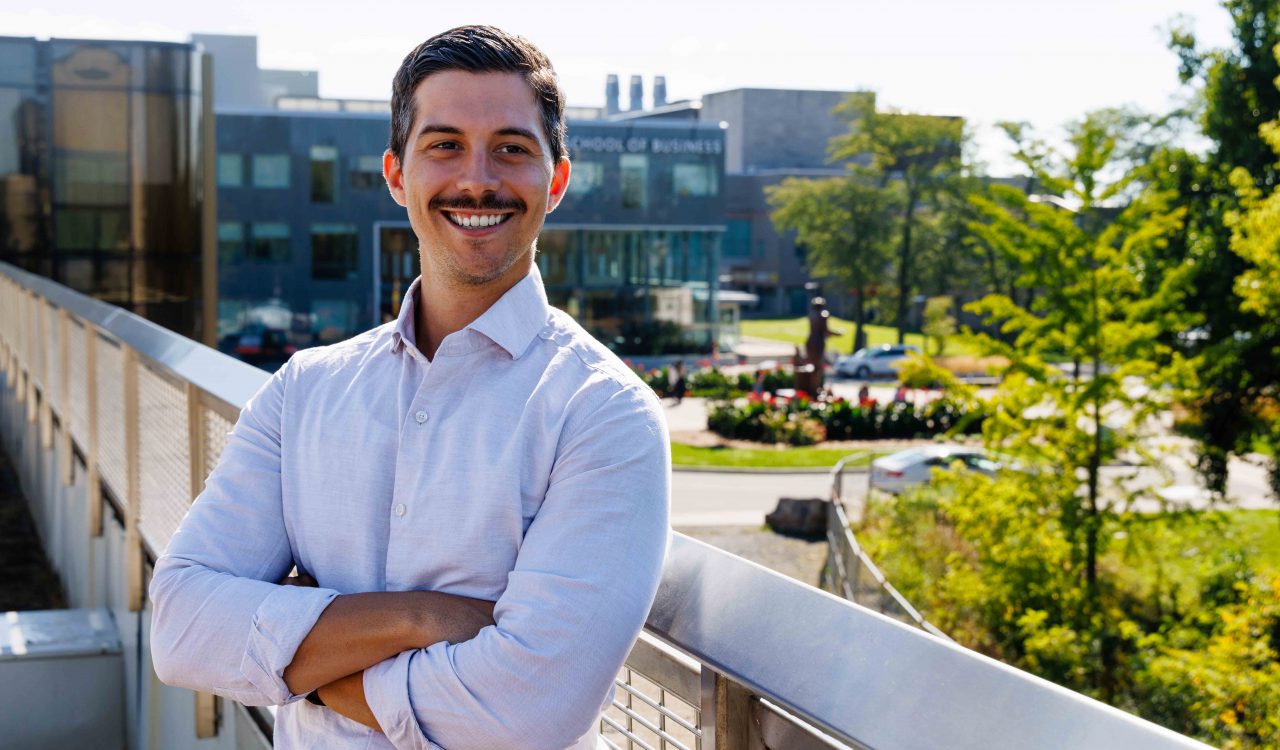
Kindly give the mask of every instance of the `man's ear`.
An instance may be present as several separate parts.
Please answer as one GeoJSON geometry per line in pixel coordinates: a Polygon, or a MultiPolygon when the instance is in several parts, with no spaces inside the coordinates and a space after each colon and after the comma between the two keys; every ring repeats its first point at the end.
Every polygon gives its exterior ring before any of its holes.
{"type": "Polygon", "coordinates": [[[390,149],[384,151],[383,160],[383,175],[393,199],[402,207],[406,206],[405,190],[403,184],[403,175],[400,161],[390,149]]]}
{"type": "Polygon", "coordinates": [[[566,192],[570,178],[571,166],[568,157],[561,159],[554,167],[549,193],[547,212],[549,213],[556,208],[566,192]]]}

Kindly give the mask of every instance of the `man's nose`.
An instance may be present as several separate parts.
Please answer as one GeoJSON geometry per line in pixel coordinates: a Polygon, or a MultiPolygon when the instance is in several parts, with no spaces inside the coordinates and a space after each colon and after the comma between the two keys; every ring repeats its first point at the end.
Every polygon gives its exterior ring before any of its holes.
{"type": "Polygon", "coordinates": [[[490,154],[482,150],[475,150],[468,154],[462,164],[462,169],[458,179],[458,187],[460,191],[471,194],[478,197],[488,193],[496,193],[500,185],[500,180],[490,154]]]}

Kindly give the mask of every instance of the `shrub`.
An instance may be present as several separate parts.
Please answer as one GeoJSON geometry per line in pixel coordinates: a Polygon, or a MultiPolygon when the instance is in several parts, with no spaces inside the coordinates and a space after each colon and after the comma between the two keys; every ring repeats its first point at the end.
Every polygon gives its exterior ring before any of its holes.
{"type": "Polygon", "coordinates": [[[966,433],[980,430],[982,415],[978,412],[966,412],[953,402],[941,400],[919,407],[906,403],[857,405],[840,399],[830,402],[815,401],[800,392],[793,399],[782,399],[752,394],[745,402],[717,404],[708,415],[709,430],[728,438],[805,445],[822,440],[864,440],[938,435],[954,429],[966,433]]]}

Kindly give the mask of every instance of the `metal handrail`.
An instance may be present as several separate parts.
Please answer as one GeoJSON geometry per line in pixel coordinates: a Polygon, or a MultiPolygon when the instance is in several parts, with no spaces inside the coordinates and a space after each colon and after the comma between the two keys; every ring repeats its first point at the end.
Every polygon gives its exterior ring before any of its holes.
{"type": "MultiPolygon", "coordinates": [[[[705,749],[763,747],[768,737],[806,737],[781,747],[1058,747],[1137,748],[1203,747],[1199,743],[897,621],[684,536],[675,533],[657,598],[627,667],[658,683],[666,693],[696,705],[697,718],[666,725],[673,732],[694,724],[699,730],[691,744],[705,749]]],[[[27,384],[23,394],[0,389],[0,399],[39,406],[40,426],[29,416],[26,429],[53,430],[48,395],[33,386],[33,373],[48,374],[31,355],[44,345],[28,321],[47,318],[50,304],[94,334],[118,341],[126,356],[126,393],[140,389],[136,372],[130,381],[130,363],[141,357],[185,385],[200,405],[207,396],[238,410],[268,375],[122,311],[0,262],[0,292],[26,291],[0,300],[0,311],[21,310],[22,322],[0,321],[0,350],[19,375],[4,382],[27,384]]],[[[137,499],[131,497],[124,514],[136,528],[137,499]]],[[[140,472],[136,447],[130,451],[130,474],[140,472]]],[[[145,542],[135,533],[125,541],[136,549],[145,542]]],[[[134,413],[132,433],[136,441],[139,416],[134,413]]],[[[633,717],[613,722],[622,727],[633,717]]]]}

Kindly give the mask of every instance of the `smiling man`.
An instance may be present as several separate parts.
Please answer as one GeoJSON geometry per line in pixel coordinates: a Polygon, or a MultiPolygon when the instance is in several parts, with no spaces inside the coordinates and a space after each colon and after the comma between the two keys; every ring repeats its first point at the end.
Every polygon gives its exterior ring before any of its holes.
{"type": "Polygon", "coordinates": [[[341,344],[299,352],[247,403],[207,484],[154,570],[151,644],[156,671],[166,683],[214,692],[250,704],[277,704],[277,748],[595,748],[597,718],[656,593],[668,535],[670,460],[665,423],[652,390],[565,314],[550,307],[533,260],[538,232],[569,184],[570,164],[564,149],[563,97],[548,59],[527,41],[490,27],[463,27],[435,36],[407,55],[393,82],[392,133],[383,168],[391,194],[406,210],[420,245],[422,276],[411,285],[398,319],[341,344]]]}

